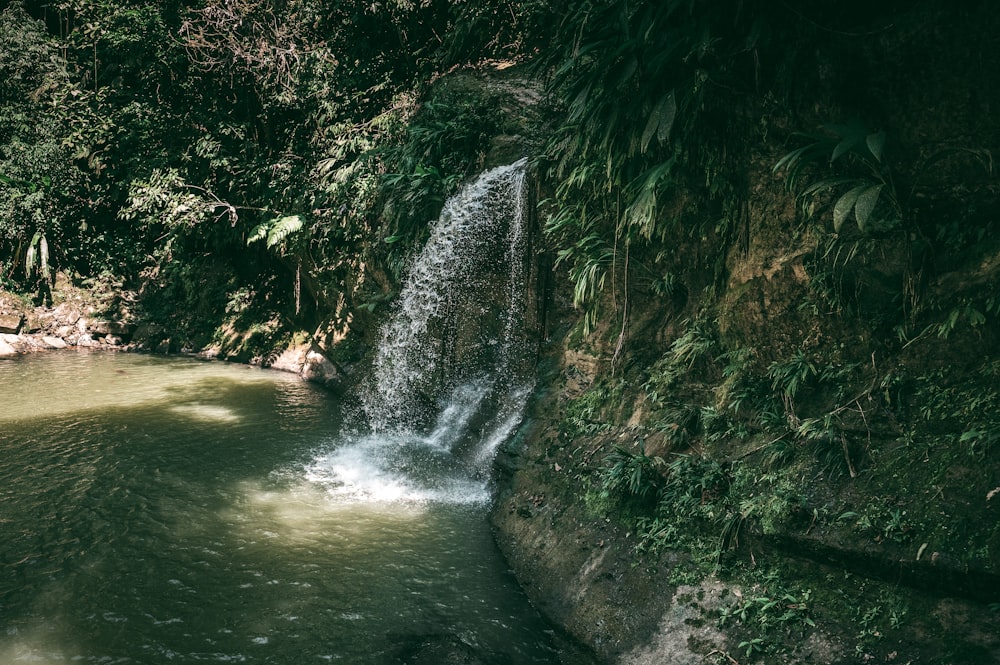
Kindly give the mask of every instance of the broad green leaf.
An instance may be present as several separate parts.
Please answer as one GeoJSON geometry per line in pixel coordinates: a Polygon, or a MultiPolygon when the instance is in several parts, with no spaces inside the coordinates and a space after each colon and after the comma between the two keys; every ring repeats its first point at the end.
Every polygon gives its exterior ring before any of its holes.
{"type": "Polygon", "coordinates": [[[850,190],[840,197],[835,204],[833,214],[833,224],[835,232],[839,232],[844,222],[848,217],[854,208],[860,194],[866,189],[867,185],[861,185],[850,190]]]}
{"type": "Polygon", "coordinates": [[[860,230],[864,231],[868,221],[876,205],[884,184],[880,183],[866,188],[858,195],[855,210],[855,216],[860,230]]]}
{"type": "Polygon", "coordinates": [[[664,143],[668,138],[676,113],[676,104],[674,92],[672,91],[659,100],[653,109],[648,120],[641,139],[641,150],[645,152],[650,141],[655,133],[660,143],[664,143]]]}
{"type": "Polygon", "coordinates": [[[879,131],[868,135],[866,139],[867,146],[872,155],[875,157],[876,161],[881,161],[886,137],[885,131],[879,131]]]}
{"type": "Polygon", "coordinates": [[[661,143],[665,143],[668,139],[676,118],[677,106],[675,94],[673,90],[665,97],[664,106],[657,132],[657,138],[661,143]]]}
{"type": "Polygon", "coordinates": [[[856,147],[860,142],[859,137],[855,136],[848,136],[841,141],[834,149],[830,161],[833,162],[856,147]]]}

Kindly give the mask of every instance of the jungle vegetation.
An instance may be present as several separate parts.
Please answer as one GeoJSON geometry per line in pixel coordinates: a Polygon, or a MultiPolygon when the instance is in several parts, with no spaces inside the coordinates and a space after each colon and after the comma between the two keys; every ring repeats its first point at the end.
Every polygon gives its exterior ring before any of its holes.
{"type": "MultiPolygon", "coordinates": [[[[788,183],[802,202],[839,187],[833,220],[837,232],[849,216],[865,235],[915,229],[929,239],[939,230],[923,227],[891,170],[882,110],[850,95],[874,75],[858,70],[856,46],[877,49],[885,34],[933,28],[934,22],[960,23],[988,12],[987,4],[822,2],[799,8],[796,3],[597,0],[576,3],[529,0],[338,2],[315,0],[62,0],[27,2],[6,0],[0,11],[0,287],[42,296],[57,270],[80,282],[104,281],[138,294],[137,315],[186,331],[199,344],[227,317],[275,321],[275,329],[310,329],[333,311],[342,319],[372,309],[391,292],[413,243],[451,190],[481,166],[493,136],[507,132],[532,133],[501,113],[498,96],[456,86],[432,85],[455,72],[515,64],[545,87],[546,128],[533,154],[546,192],[541,215],[553,251],[575,285],[575,301],[595,324],[604,294],[616,287],[624,307],[631,279],[672,298],[688,289],[662,259],[685,238],[711,237],[698,259],[722,276],[725,253],[746,239],[749,157],[776,116],[789,123],[786,138],[818,129],[814,118],[795,117],[806,105],[838,103],[831,116],[851,115],[850,136],[826,135],[786,156],[788,183]]],[[[961,145],[971,160],[988,163],[985,145],[961,145]]],[[[968,230],[948,236],[960,244],[968,230]]]]}
{"type": "MultiPolygon", "coordinates": [[[[214,343],[233,353],[261,356],[293,332],[354,331],[386,310],[411,255],[449,193],[484,166],[496,136],[518,134],[533,163],[544,247],[579,314],[567,343],[598,358],[600,370],[577,395],[566,389],[559,405],[559,479],[606,519],[621,519],[646,552],[671,548],[696,552],[700,574],[725,562],[746,536],[831,533],[911,555],[936,546],[966,553],[960,565],[995,572],[1000,533],[990,516],[1000,444],[996,219],[1000,202],[993,162],[1000,140],[995,114],[1000,63],[1000,16],[988,1],[584,0],[0,0],[0,289],[45,301],[58,275],[84,287],[122,293],[113,315],[160,325],[192,349],[214,343]],[[511,91],[540,90],[532,109],[511,91]]],[[[803,627],[813,620],[804,610],[773,619],[803,627]]],[[[746,657],[767,648],[747,637],[746,657]]]]}

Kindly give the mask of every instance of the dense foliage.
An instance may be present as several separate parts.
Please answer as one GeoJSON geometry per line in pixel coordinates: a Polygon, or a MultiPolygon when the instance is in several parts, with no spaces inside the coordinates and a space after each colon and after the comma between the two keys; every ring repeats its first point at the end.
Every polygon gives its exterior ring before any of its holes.
{"type": "Polygon", "coordinates": [[[782,129],[786,159],[773,158],[806,216],[831,208],[838,257],[847,243],[906,233],[917,237],[906,258],[910,313],[920,309],[915,287],[937,242],[959,251],[984,233],[978,222],[941,224],[925,214],[944,192],[927,174],[947,172],[981,189],[992,169],[989,146],[957,139],[946,145],[904,144],[891,133],[887,73],[860,71],[887,38],[906,34],[936,50],[989,11],[985,2],[954,9],[933,0],[915,3],[818,2],[806,9],[789,3],[595,0],[580,3],[520,1],[341,3],[259,0],[55,0],[45,3],[4,2],[0,16],[0,273],[1,285],[44,295],[57,269],[77,280],[102,279],[139,292],[140,316],[185,332],[197,346],[228,321],[268,322],[268,330],[312,329],[333,312],[343,325],[390,295],[413,245],[450,190],[481,166],[493,135],[518,131],[487,86],[444,85],[465,68],[491,69],[497,61],[530,62],[534,77],[547,82],[549,118],[536,158],[545,188],[540,214],[559,263],[568,270],[589,328],[601,318],[618,322],[624,335],[633,289],[681,302],[725,280],[728,253],[749,243],[752,157],[782,129]],[[678,275],[693,266],[697,277],[678,275]]]}
{"type": "Polygon", "coordinates": [[[6,287],[45,295],[57,269],[77,280],[101,278],[140,292],[141,317],[175,328],[193,344],[204,344],[224,319],[269,322],[269,330],[311,328],[332,311],[343,319],[391,290],[412,241],[458,182],[478,168],[491,136],[502,130],[495,102],[489,95],[430,90],[427,84],[447,70],[490,57],[513,57],[530,45],[525,29],[542,7],[508,21],[506,4],[381,3],[298,1],[117,2],[110,0],[70,0],[40,4],[5,3],[0,18],[0,128],[0,278],[6,287]]]}
{"type": "MultiPolygon", "coordinates": [[[[896,563],[932,547],[963,553],[960,565],[995,573],[1000,531],[988,510],[997,495],[1000,241],[995,231],[1000,199],[992,158],[1000,146],[995,82],[1000,74],[1000,16],[986,0],[847,1],[543,0],[51,0],[39,3],[0,0],[0,288],[47,298],[57,274],[135,294],[130,310],[111,313],[159,325],[186,346],[218,345],[224,353],[268,353],[284,334],[315,331],[320,343],[341,339],[391,298],[414,250],[448,194],[484,165],[500,134],[523,134],[533,152],[545,249],[569,280],[582,323],[565,342],[588,361],[569,368],[560,392],[549,467],[602,521],[617,518],[639,539],[639,552],[688,551],[699,576],[725,563],[752,538],[829,535],[830,541],[877,543],[896,563]]],[[[759,622],[763,633],[740,645],[747,658],[778,648],[768,642],[788,625],[809,627],[808,589],[781,604],[766,593],[724,612],[719,622],[759,622]]]]}

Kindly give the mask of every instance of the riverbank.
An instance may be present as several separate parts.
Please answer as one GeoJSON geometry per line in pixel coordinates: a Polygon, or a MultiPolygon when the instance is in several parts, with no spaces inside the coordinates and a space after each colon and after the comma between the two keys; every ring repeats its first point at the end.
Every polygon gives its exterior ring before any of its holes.
{"type": "MultiPolygon", "coordinates": [[[[175,345],[163,327],[108,317],[107,303],[103,302],[100,294],[73,287],[63,278],[53,293],[53,305],[33,305],[15,294],[0,292],[0,359],[47,351],[67,349],[121,352],[147,352],[165,355],[176,353],[207,359],[227,359],[218,346],[190,348],[175,345]]],[[[236,360],[298,375],[304,380],[318,384],[336,393],[344,391],[345,372],[329,358],[319,346],[303,336],[289,340],[288,344],[268,357],[240,358],[236,360]]]]}

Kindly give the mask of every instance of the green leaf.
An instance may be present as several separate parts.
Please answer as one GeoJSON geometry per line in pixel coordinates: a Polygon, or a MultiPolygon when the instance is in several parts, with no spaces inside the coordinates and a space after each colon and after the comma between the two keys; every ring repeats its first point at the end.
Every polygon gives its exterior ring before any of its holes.
{"type": "Polygon", "coordinates": [[[833,217],[833,224],[835,232],[839,232],[844,222],[848,217],[854,208],[860,194],[866,189],[866,185],[861,185],[850,190],[839,198],[834,206],[833,217]]]}
{"type": "Polygon", "coordinates": [[[660,104],[663,104],[662,113],[659,123],[657,133],[657,138],[660,143],[665,143],[669,138],[670,133],[676,117],[677,107],[676,98],[673,89],[664,99],[660,104]]]}
{"type": "Polygon", "coordinates": [[[881,161],[886,135],[884,131],[880,131],[869,134],[866,139],[867,147],[876,160],[877,161],[881,161]]]}
{"type": "Polygon", "coordinates": [[[247,240],[247,245],[257,242],[266,238],[269,230],[270,222],[263,222],[265,223],[258,224],[251,232],[247,240]]]}
{"type": "Polygon", "coordinates": [[[880,183],[866,188],[858,195],[855,207],[855,216],[860,230],[864,231],[868,221],[876,205],[884,185],[880,183]]]}
{"type": "Polygon", "coordinates": [[[833,162],[856,147],[860,142],[859,137],[855,136],[848,136],[841,141],[834,149],[830,161],[833,162]]]}
{"type": "Polygon", "coordinates": [[[280,218],[276,220],[271,220],[273,225],[268,233],[267,240],[267,244],[268,248],[273,248],[289,236],[301,230],[304,225],[300,215],[293,215],[280,218]]]}
{"type": "Polygon", "coordinates": [[[36,247],[34,243],[31,243],[28,248],[25,255],[25,271],[27,276],[30,277],[34,270],[36,262],[36,247]]]}
{"type": "Polygon", "coordinates": [[[39,259],[41,276],[46,280],[49,280],[51,276],[49,265],[49,253],[47,240],[45,236],[41,235],[39,242],[39,259]]]}
{"type": "Polygon", "coordinates": [[[781,158],[775,165],[771,171],[775,173],[785,166],[789,166],[790,169],[812,146],[804,146],[788,153],[781,158]]]}

